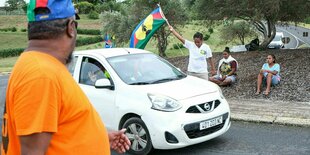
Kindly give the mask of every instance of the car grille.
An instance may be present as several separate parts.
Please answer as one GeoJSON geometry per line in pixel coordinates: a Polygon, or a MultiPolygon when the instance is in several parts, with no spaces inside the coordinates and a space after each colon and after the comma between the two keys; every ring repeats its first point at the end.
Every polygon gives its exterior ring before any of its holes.
{"type": "Polygon", "coordinates": [[[189,107],[186,111],[186,113],[204,113],[213,111],[213,110],[219,106],[221,102],[219,100],[216,100],[212,101],[199,104],[189,107]]]}
{"type": "Polygon", "coordinates": [[[200,122],[192,123],[193,124],[188,124],[184,126],[184,129],[187,135],[190,139],[192,139],[208,135],[220,130],[221,129],[222,129],[225,124],[226,121],[228,117],[228,113],[225,113],[223,116],[223,123],[221,124],[219,124],[210,128],[204,129],[205,130],[200,130],[200,122]]]}

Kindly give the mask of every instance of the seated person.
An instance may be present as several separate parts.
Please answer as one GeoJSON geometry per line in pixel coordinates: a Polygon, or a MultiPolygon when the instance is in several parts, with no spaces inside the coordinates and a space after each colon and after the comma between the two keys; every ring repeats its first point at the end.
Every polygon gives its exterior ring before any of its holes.
{"type": "Polygon", "coordinates": [[[218,66],[217,75],[214,76],[209,78],[209,80],[221,86],[224,86],[229,85],[235,82],[237,77],[236,70],[237,72],[238,64],[237,62],[230,54],[229,46],[228,48],[227,46],[223,52],[223,59],[221,59],[218,66]]]}
{"type": "Polygon", "coordinates": [[[266,92],[265,90],[264,95],[269,95],[270,91],[271,84],[272,85],[277,85],[280,81],[280,76],[279,74],[280,70],[280,66],[277,62],[276,64],[276,59],[274,55],[272,54],[271,54],[267,56],[267,63],[265,63],[262,67],[262,68],[259,73],[257,79],[257,89],[255,94],[257,95],[260,94],[261,90],[261,86],[262,82],[265,82],[267,85],[266,92]]]}

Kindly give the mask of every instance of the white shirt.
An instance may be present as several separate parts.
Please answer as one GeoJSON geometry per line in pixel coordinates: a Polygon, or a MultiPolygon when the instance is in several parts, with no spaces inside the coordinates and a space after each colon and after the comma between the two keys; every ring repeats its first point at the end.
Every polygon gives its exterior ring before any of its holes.
{"type": "Polygon", "coordinates": [[[200,73],[208,73],[207,67],[207,60],[205,59],[212,57],[212,52],[209,46],[205,44],[202,44],[200,48],[197,47],[194,42],[193,42],[186,40],[184,45],[188,50],[189,48],[189,59],[188,70],[189,72],[200,73]]]}

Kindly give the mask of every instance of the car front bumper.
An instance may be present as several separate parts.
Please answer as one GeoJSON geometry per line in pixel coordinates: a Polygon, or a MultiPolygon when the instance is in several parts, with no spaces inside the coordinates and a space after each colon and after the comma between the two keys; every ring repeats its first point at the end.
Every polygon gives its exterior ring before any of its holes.
{"type": "Polygon", "coordinates": [[[153,147],[156,149],[172,149],[179,148],[203,142],[212,139],[221,135],[225,133],[230,127],[230,112],[228,104],[226,100],[222,98],[220,105],[211,112],[205,113],[187,113],[185,112],[188,107],[184,107],[180,110],[175,112],[165,112],[157,111],[154,115],[150,116],[142,116],[143,121],[145,122],[149,130],[152,141],[153,147]],[[222,115],[222,123],[212,127],[206,129],[200,130],[200,123],[220,117],[222,115]],[[176,138],[178,142],[174,143],[168,142],[167,137],[165,133],[168,133],[176,138]]]}

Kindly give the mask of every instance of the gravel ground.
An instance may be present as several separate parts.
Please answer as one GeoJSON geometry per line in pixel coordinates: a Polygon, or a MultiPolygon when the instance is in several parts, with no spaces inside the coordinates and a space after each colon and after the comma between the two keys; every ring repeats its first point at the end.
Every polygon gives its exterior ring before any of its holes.
{"type": "MultiPolygon", "coordinates": [[[[237,72],[238,76],[238,82],[230,86],[222,87],[223,92],[225,97],[233,99],[264,99],[282,101],[310,102],[310,49],[299,49],[297,50],[277,50],[257,51],[245,52],[231,53],[232,56],[238,61],[239,67],[237,72]],[[256,88],[257,75],[263,64],[266,60],[267,54],[275,54],[277,61],[281,67],[280,75],[282,79],[280,84],[271,88],[271,93],[267,97],[261,93],[259,96],[254,95],[256,88]]],[[[188,62],[188,57],[176,57],[174,58],[168,58],[167,60],[183,71],[186,71],[188,62]]],[[[222,57],[222,52],[218,53],[213,53],[213,57],[216,63],[216,68],[219,61],[222,57]]],[[[267,87],[263,86],[262,91],[267,87]]]]}

